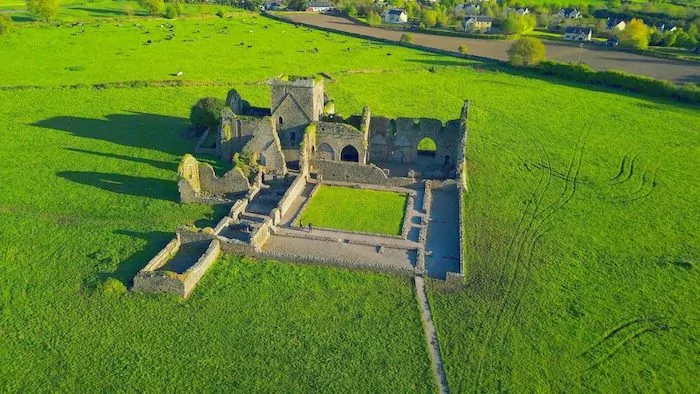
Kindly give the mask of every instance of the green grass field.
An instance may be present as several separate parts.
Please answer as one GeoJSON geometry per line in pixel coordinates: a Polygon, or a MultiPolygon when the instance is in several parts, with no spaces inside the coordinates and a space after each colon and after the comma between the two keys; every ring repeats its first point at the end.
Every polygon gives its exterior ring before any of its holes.
{"type": "MultiPolygon", "coordinates": [[[[391,276],[227,258],[217,262],[186,302],[167,296],[121,293],[108,278],[127,282],[170,238],[179,224],[212,225],[225,210],[177,203],[176,168],[182,154],[193,151],[194,141],[180,138],[190,106],[203,95],[223,97],[232,85],[255,106],[269,105],[268,87],[259,81],[281,73],[303,74],[327,70],[336,80],[325,85],[342,114],[359,114],[366,103],[378,115],[457,119],[464,98],[471,99],[468,146],[469,192],[465,194],[466,280],[463,286],[429,282],[429,295],[451,391],[652,391],[693,392],[696,386],[699,323],[700,193],[700,111],[695,107],[511,73],[486,71],[466,61],[294,27],[240,12],[232,20],[211,18],[177,20],[143,19],[122,23],[87,24],[79,35],[74,28],[29,24],[0,39],[0,157],[0,364],[0,391],[152,391],[174,386],[186,391],[365,391],[424,392],[435,390],[411,283],[391,276]],[[175,79],[169,74],[183,70],[187,79],[206,86],[96,89],[87,85],[114,81],[175,79]],[[174,23],[175,39],[163,40],[162,23],[174,23]]],[[[213,162],[220,173],[231,164],[213,162]]]]}
{"type": "Polygon", "coordinates": [[[355,231],[395,235],[401,234],[402,225],[407,197],[402,193],[323,185],[319,189],[302,213],[299,220],[304,224],[312,223],[313,226],[355,231]]]}

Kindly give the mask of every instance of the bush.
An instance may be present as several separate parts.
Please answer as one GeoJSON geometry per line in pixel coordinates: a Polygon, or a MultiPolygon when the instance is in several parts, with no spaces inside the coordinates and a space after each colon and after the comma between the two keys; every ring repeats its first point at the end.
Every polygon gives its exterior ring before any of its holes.
{"type": "Polygon", "coordinates": [[[164,16],[168,19],[176,19],[179,14],[175,6],[171,4],[170,3],[167,7],[166,5],[164,16]]]}
{"type": "Polygon", "coordinates": [[[507,51],[511,64],[518,66],[525,66],[536,65],[545,59],[546,55],[546,50],[541,40],[533,37],[524,37],[516,41],[507,51]]]}
{"type": "Polygon", "coordinates": [[[216,12],[216,16],[220,17],[218,18],[222,18],[224,17],[224,13],[221,9],[216,12]]]}
{"type": "Polygon", "coordinates": [[[217,128],[221,120],[221,114],[225,106],[224,100],[212,97],[201,98],[191,109],[190,114],[190,120],[193,125],[204,128],[207,127],[217,128]]]}
{"type": "Polygon", "coordinates": [[[679,86],[667,81],[654,79],[648,77],[635,75],[613,70],[603,71],[596,71],[586,64],[577,64],[543,61],[535,69],[545,75],[555,76],[584,83],[619,88],[634,92],[647,94],[653,96],[670,98],[679,101],[690,103],[700,103],[700,89],[695,85],[690,84],[679,86]]]}
{"type": "Polygon", "coordinates": [[[647,49],[648,47],[649,41],[651,34],[649,27],[645,25],[644,21],[640,19],[632,19],[626,26],[624,30],[617,32],[617,37],[621,46],[634,48],[637,49],[647,49]]]}
{"type": "Polygon", "coordinates": [[[400,38],[400,42],[403,43],[413,44],[415,41],[415,37],[410,33],[403,33],[400,38]]]}
{"type": "Polygon", "coordinates": [[[346,15],[352,17],[356,17],[358,13],[358,12],[354,4],[350,3],[345,6],[344,11],[346,15]]]}
{"type": "Polygon", "coordinates": [[[123,8],[123,12],[128,16],[131,17],[135,15],[135,11],[132,5],[128,4],[125,4],[123,8]]]}
{"type": "Polygon", "coordinates": [[[110,277],[103,282],[100,287],[104,295],[119,295],[124,294],[128,291],[126,287],[120,280],[110,277]]]}
{"type": "Polygon", "coordinates": [[[138,0],[138,4],[149,12],[150,15],[156,15],[160,14],[163,9],[164,5],[164,0],[138,0]]]}
{"type": "Polygon", "coordinates": [[[468,46],[463,44],[458,47],[459,53],[466,56],[467,55],[469,51],[469,47],[468,46]]]}
{"type": "Polygon", "coordinates": [[[13,22],[9,15],[0,15],[0,36],[7,34],[11,31],[13,26],[13,22]]]}

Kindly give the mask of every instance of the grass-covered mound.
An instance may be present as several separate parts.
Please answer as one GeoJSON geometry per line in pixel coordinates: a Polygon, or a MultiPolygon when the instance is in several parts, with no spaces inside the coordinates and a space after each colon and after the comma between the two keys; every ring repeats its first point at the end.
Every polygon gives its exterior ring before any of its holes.
{"type": "Polygon", "coordinates": [[[306,226],[310,223],[314,226],[320,227],[382,234],[399,235],[401,232],[407,196],[403,193],[324,185],[320,187],[302,213],[299,220],[306,226]]]}

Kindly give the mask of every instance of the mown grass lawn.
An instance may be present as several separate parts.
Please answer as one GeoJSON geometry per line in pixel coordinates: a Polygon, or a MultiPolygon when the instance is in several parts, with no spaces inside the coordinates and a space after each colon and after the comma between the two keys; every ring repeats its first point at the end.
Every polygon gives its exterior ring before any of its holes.
{"type": "MultiPolygon", "coordinates": [[[[467,61],[302,29],[242,13],[231,20],[211,18],[177,20],[139,19],[124,23],[89,23],[79,35],[73,28],[42,25],[22,26],[0,40],[0,85],[37,85],[43,88],[0,91],[0,345],[0,391],[150,391],[179,386],[185,391],[431,391],[433,386],[411,285],[396,277],[228,259],[218,262],[186,302],[167,297],[114,292],[108,277],[125,283],[168,241],[179,224],[211,225],[225,210],[177,203],[176,166],[182,154],[193,151],[194,142],[180,138],[190,106],[201,96],[224,96],[231,85],[255,106],[269,106],[269,88],[259,81],[281,73],[302,74],[327,70],[335,79],[325,85],[342,114],[358,114],[367,103],[376,115],[457,119],[464,98],[471,100],[467,154],[470,192],[465,195],[466,279],[464,286],[429,285],[431,304],[451,391],[696,391],[700,243],[699,112],[696,107],[509,73],[472,69],[467,61]],[[187,88],[70,89],[57,86],[113,81],[170,79],[180,69],[190,79],[213,85],[187,88]],[[164,23],[175,24],[176,39],[164,40],[164,23]]],[[[231,164],[214,162],[220,171],[231,164]]]]}
{"type": "Polygon", "coordinates": [[[345,230],[358,231],[382,234],[399,235],[401,232],[407,197],[404,193],[322,185],[302,213],[299,220],[306,226],[310,223],[314,226],[345,230]]]}

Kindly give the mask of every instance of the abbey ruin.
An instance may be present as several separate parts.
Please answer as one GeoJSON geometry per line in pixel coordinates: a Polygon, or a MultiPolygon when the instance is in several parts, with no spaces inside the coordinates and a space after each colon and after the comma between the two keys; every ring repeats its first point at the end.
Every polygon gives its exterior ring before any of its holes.
{"type": "Polygon", "coordinates": [[[178,185],[182,203],[231,204],[231,209],[215,228],[180,227],[172,241],[134,277],[134,290],[172,292],[186,297],[211,264],[224,252],[285,261],[363,268],[448,279],[461,278],[463,273],[462,232],[462,191],[466,184],[464,151],[467,135],[468,101],[464,102],[459,119],[444,122],[429,118],[390,118],[372,115],[368,106],[360,114],[346,118],[335,114],[335,103],[324,93],[324,78],[281,77],[270,80],[270,109],[253,108],[234,90],[229,91],[219,130],[208,130],[198,143],[195,153],[215,154],[225,161],[234,162],[234,168],[219,178],[211,166],[187,154],[180,163],[178,185]],[[401,235],[392,236],[321,228],[312,232],[303,231],[292,224],[322,184],[404,192],[407,198],[401,235]],[[203,147],[208,133],[217,133],[215,146],[203,147]]]}

